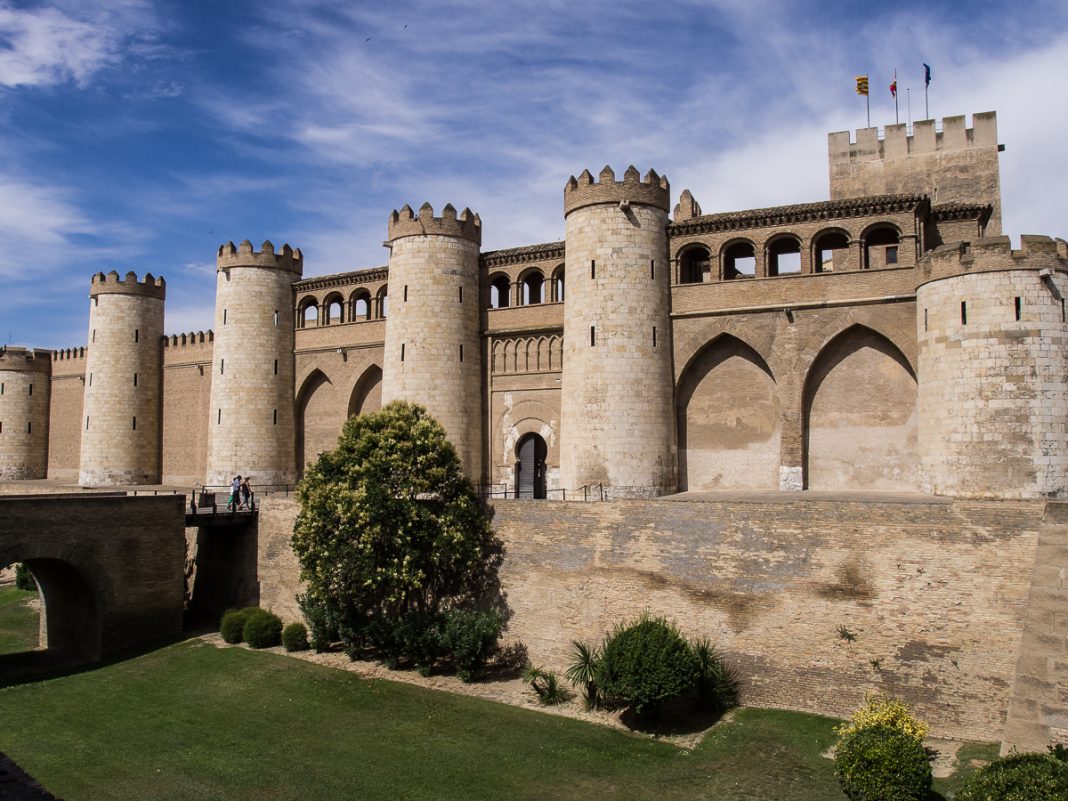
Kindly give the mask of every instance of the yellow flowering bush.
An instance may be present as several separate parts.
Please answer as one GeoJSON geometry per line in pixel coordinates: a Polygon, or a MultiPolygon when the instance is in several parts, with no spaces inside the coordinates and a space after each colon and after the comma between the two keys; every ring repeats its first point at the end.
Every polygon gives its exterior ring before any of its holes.
{"type": "Polygon", "coordinates": [[[897,730],[921,742],[927,735],[929,728],[927,724],[913,716],[909,707],[906,703],[898,699],[875,693],[870,693],[865,696],[865,703],[853,713],[851,721],[836,728],[836,733],[843,738],[859,730],[877,726],[882,726],[897,730]]]}

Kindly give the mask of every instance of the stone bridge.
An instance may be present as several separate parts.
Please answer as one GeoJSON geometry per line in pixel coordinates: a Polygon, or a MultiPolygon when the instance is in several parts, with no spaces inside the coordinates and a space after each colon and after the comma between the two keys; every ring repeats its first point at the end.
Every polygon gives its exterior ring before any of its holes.
{"type": "Polygon", "coordinates": [[[182,629],[185,544],[183,496],[135,497],[79,494],[0,497],[0,566],[18,562],[26,564],[38,582],[44,601],[43,638],[50,654],[67,660],[91,661],[180,635],[182,629]]]}

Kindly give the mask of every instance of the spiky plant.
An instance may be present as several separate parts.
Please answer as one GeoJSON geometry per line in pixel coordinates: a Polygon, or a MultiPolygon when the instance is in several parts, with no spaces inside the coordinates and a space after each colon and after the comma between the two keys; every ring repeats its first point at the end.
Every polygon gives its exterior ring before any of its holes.
{"type": "Polygon", "coordinates": [[[594,709],[601,705],[602,698],[598,683],[598,677],[600,666],[600,649],[592,649],[584,642],[576,640],[571,642],[570,663],[565,672],[565,678],[574,686],[583,687],[583,696],[585,704],[588,709],[594,709]]]}
{"type": "Polygon", "coordinates": [[[701,638],[691,645],[697,659],[699,675],[698,688],[702,702],[712,711],[721,712],[738,705],[738,693],[737,680],[716,649],[707,638],[701,638]]]}
{"type": "Polygon", "coordinates": [[[555,705],[568,700],[568,693],[560,684],[556,672],[528,664],[523,670],[522,680],[529,685],[536,694],[543,705],[555,705]]]}

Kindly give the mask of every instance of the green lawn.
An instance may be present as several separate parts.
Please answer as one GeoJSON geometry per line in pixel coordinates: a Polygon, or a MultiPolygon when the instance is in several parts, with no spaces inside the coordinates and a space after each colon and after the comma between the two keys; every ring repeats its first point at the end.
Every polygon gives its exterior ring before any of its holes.
{"type": "Polygon", "coordinates": [[[69,801],[115,799],[227,799],[317,799],[621,799],[682,799],[828,801],[843,798],[835,783],[831,762],[818,756],[832,744],[834,720],[796,713],[741,709],[733,722],[719,724],[697,749],[688,752],[663,742],[558,717],[388,681],[374,681],[278,655],[212,647],[193,640],[128,661],[56,679],[0,689],[0,747],[53,792],[69,801]]]}
{"type": "Polygon", "coordinates": [[[15,653],[34,649],[38,646],[39,626],[39,614],[28,606],[27,601],[37,597],[37,593],[20,590],[13,587],[0,588],[0,654],[15,653]]]}

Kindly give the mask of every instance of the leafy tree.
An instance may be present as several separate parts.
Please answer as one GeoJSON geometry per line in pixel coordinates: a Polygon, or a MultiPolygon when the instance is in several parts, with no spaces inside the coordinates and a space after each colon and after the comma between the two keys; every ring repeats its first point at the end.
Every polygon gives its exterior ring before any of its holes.
{"type": "Polygon", "coordinates": [[[479,501],[444,430],[422,407],[396,400],[374,413],[348,419],[335,450],[323,454],[307,471],[297,490],[300,505],[292,542],[307,589],[302,605],[317,609],[324,621],[313,621],[312,629],[335,630],[348,647],[360,642],[369,621],[396,621],[412,613],[434,617],[448,610],[499,597],[497,571],[503,555],[502,545],[491,529],[479,501]]]}

